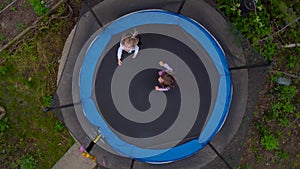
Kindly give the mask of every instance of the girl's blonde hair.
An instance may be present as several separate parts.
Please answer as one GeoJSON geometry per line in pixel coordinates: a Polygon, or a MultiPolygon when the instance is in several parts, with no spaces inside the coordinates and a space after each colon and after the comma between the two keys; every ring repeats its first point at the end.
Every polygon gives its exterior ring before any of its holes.
{"type": "Polygon", "coordinates": [[[135,29],[133,32],[126,35],[122,37],[121,44],[123,45],[126,44],[124,43],[129,44],[133,46],[136,46],[138,44],[139,40],[139,38],[137,38],[138,33],[135,29]]]}

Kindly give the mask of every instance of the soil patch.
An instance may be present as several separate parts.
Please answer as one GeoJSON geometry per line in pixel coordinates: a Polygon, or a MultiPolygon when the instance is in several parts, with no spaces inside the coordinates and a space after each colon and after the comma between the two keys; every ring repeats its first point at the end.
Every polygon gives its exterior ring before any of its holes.
{"type": "MultiPolygon", "coordinates": [[[[0,47],[4,46],[6,44],[16,36],[22,31],[32,24],[38,17],[38,15],[34,12],[33,8],[29,2],[28,0],[18,0],[18,1],[8,8],[3,11],[0,15],[0,37],[1,35],[0,42],[0,47]]],[[[2,1],[0,5],[3,5],[2,1]]]]}
{"type": "MultiPolygon", "coordinates": [[[[5,0],[0,2],[0,10],[2,6],[2,9],[0,15],[0,49],[19,34],[34,23],[40,16],[35,12],[33,7],[28,0],[18,0],[10,6],[6,8],[10,4],[11,0],[5,0]]],[[[46,0],[44,4],[46,8],[50,9],[57,4],[60,0],[46,0]]]]}

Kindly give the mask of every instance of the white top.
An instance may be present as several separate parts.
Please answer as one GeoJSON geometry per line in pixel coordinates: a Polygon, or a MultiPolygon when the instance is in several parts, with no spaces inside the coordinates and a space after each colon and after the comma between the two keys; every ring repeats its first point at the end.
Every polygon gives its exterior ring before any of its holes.
{"type": "MultiPolygon", "coordinates": [[[[122,54],[122,50],[123,51],[125,47],[120,43],[120,45],[118,49],[117,55],[117,59],[121,59],[122,54]]],[[[134,54],[135,55],[137,55],[139,51],[139,48],[137,44],[136,46],[131,48],[128,52],[129,53],[133,53],[131,52],[135,51],[134,54]]]]}

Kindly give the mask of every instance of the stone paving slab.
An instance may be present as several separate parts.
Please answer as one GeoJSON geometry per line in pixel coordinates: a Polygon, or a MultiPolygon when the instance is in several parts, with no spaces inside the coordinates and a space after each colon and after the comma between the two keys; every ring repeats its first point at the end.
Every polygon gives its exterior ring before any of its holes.
{"type": "Polygon", "coordinates": [[[81,154],[80,150],[79,152],[80,144],[76,142],[65,154],[52,168],[53,169],[92,169],[96,167],[96,163],[88,158],[85,157],[81,155],[81,154]]]}

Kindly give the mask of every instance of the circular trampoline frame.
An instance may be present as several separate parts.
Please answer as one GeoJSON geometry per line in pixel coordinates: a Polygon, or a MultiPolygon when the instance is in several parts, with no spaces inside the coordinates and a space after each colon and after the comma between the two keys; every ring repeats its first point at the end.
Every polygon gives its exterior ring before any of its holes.
{"type": "Polygon", "coordinates": [[[229,69],[226,60],[224,52],[220,45],[212,35],[201,25],[195,21],[182,15],[162,10],[144,10],[128,14],[114,21],[106,26],[102,31],[92,42],[89,46],[86,52],[85,57],[82,63],[79,80],[80,99],[82,104],[83,111],[87,119],[95,126],[101,127],[101,133],[105,138],[108,144],[117,152],[124,156],[140,160],[141,161],[151,163],[166,163],[182,159],[188,157],[202,149],[216,134],[221,128],[225,121],[229,110],[232,94],[232,87],[229,69]],[[212,112],[208,120],[203,128],[199,137],[190,141],[167,150],[158,150],[141,148],[123,141],[112,131],[100,114],[97,108],[96,103],[93,99],[93,89],[94,75],[96,71],[97,62],[100,58],[101,54],[109,42],[112,35],[128,30],[140,25],[144,25],[146,24],[162,24],[177,25],[187,32],[197,40],[199,44],[203,46],[213,61],[216,68],[220,76],[216,103],[212,112]],[[142,154],[150,154],[156,154],[151,157],[145,158],[140,158],[142,154]]]}

